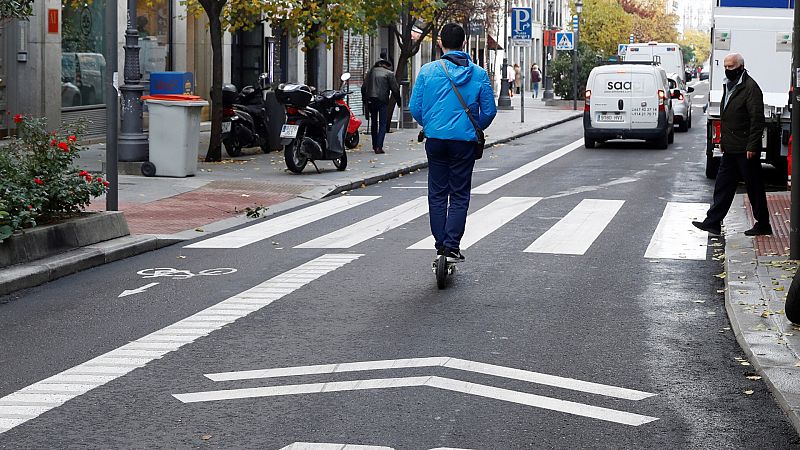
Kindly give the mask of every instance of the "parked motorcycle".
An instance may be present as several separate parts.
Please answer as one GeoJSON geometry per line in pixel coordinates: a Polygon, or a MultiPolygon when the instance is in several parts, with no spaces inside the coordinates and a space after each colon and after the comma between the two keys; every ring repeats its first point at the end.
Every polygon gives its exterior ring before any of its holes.
{"type": "MultiPolygon", "coordinates": [[[[350,148],[347,141],[354,147],[358,144],[358,131],[361,121],[353,115],[344,99],[350,92],[341,90],[327,90],[317,94],[313,93],[311,88],[305,85],[288,83],[279,85],[275,92],[277,100],[286,107],[286,122],[282,127],[280,136],[283,140],[285,161],[288,169],[295,173],[301,173],[309,161],[319,170],[315,163],[316,160],[331,160],[339,171],[345,170],[347,165],[347,154],[344,147],[350,148]]],[[[345,82],[350,79],[350,73],[344,73],[341,78],[343,87],[345,82]]]]}
{"type": "Polygon", "coordinates": [[[244,87],[241,92],[237,92],[236,85],[226,83],[223,87],[223,106],[222,141],[228,155],[232,157],[241,155],[242,148],[253,147],[259,147],[265,153],[281,147],[277,134],[284,122],[283,109],[277,102],[269,83],[269,75],[261,74],[259,78],[257,87],[249,86],[244,87]]]}

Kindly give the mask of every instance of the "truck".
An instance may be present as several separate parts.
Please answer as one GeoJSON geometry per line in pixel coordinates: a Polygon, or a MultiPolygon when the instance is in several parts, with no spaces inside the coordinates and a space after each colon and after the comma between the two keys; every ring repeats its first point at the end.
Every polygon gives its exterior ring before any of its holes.
{"type": "Polygon", "coordinates": [[[763,92],[765,127],[762,138],[762,162],[772,165],[782,173],[786,174],[789,135],[791,126],[789,99],[791,80],[793,13],[794,0],[716,0],[711,31],[712,49],[709,61],[710,81],[707,113],[706,178],[716,178],[721,158],[720,143],[721,126],[720,121],[720,107],[725,79],[724,59],[727,54],[738,53],[744,57],[746,71],[758,84],[763,92]]]}
{"type": "Polygon", "coordinates": [[[675,43],[661,43],[652,41],[647,43],[637,43],[628,45],[624,59],[627,62],[650,61],[656,61],[663,67],[668,74],[673,73],[679,77],[685,82],[691,81],[686,72],[684,62],[683,54],[679,45],[675,43]]]}

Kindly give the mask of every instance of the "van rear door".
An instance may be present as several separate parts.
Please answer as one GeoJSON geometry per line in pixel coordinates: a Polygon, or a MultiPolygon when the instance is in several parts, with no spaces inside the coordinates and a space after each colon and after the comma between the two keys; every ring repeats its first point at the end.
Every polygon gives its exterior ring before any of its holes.
{"type": "Polygon", "coordinates": [[[604,71],[596,74],[595,80],[592,84],[592,95],[590,104],[591,120],[594,127],[601,129],[630,129],[631,123],[629,113],[629,94],[627,89],[631,83],[631,72],[625,68],[619,68],[612,71],[604,71]]]}
{"type": "Polygon", "coordinates": [[[652,129],[657,127],[658,123],[659,101],[658,85],[656,79],[655,71],[631,73],[630,107],[629,109],[631,117],[631,129],[652,129]]]}

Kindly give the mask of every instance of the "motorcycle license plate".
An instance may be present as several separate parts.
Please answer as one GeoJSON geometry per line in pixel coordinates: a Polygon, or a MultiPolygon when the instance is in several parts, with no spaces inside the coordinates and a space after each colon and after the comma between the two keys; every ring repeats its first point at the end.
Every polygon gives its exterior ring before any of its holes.
{"type": "Polygon", "coordinates": [[[293,125],[283,124],[280,135],[281,138],[295,138],[297,135],[299,129],[299,125],[293,125]]]}
{"type": "Polygon", "coordinates": [[[231,129],[231,122],[222,122],[222,132],[225,133],[229,133],[231,129]]]}

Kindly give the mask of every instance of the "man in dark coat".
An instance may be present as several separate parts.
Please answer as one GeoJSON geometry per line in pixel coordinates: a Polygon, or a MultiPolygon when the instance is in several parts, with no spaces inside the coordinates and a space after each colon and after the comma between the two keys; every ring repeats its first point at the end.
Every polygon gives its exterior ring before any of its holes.
{"type": "Polygon", "coordinates": [[[390,95],[394,97],[397,103],[400,104],[400,95],[399,86],[394,74],[391,70],[391,63],[381,58],[368,73],[361,88],[362,98],[365,103],[365,109],[367,113],[367,119],[372,119],[370,129],[373,149],[376,154],[386,153],[383,149],[388,122],[388,107],[390,95]]]}
{"type": "Polygon", "coordinates": [[[712,204],[704,221],[692,222],[697,228],[719,236],[721,232],[721,223],[727,214],[735,196],[739,180],[743,179],[747,188],[747,193],[756,222],[753,227],[745,232],[746,236],[768,235],[772,234],[764,185],[761,173],[762,134],[765,124],[763,98],[762,92],[756,81],[751,78],[744,68],[744,59],[739,53],[726,55],[724,62],[726,77],[720,108],[721,133],[720,148],[723,154],[716,180],[712,204]]]}

